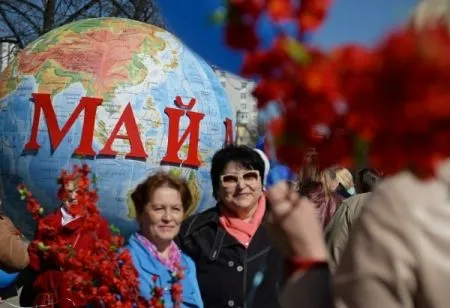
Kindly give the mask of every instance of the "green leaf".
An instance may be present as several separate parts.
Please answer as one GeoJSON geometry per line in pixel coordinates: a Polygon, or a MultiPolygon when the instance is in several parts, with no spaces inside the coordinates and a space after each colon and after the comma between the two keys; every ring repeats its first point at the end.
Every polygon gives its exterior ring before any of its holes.
{"type": "Polygon", "coordinates": [[[370,148],[370,143],[367,141],[358,136],[355,136],[354,143],[354,161],[357,166],[362,166],[366,164],[367,162],[368,157],[370,148]]]}
{"type": "Polygon", "coordinates": [[[285,42],[285,49],[290,57],[299,63],[306,64],[310,61],[310,57],[308,51],[303,44],[294,39],[287,39],[285,42]]]}
{"type": "Polygon", "coordinates": [[[120,229],[116,226],[112,224],[110,224],[109,227],[111,231],[112,232],[116,234],[120,234],[120,229]]]}
{"type": "Polygon", "coordinates": [[[216,9],[210,17],[210,22],[211,22],[216,25],[219,25],[224,23],[226,19],[228,13],[226,8],[222,7],[217,9],[216,9]]]}
{"type": "Polygon", "coordinates": [[[39,242],[38,245],[38,249],[41,251],[45,252],[49,250],[51,248],[47,246],[42,242],[39,242]]]}

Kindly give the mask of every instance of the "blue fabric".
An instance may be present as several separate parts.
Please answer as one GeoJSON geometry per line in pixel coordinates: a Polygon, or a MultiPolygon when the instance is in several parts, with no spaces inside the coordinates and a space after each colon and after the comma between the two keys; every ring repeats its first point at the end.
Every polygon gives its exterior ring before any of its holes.
{"type": "MultiPolygon", "coordinates": [[[[129,239],[129,243],[127,247],[131,254],[134,266],[138,272],[140,285],[140,291],[141,295],[148,300],[151,298],[151,292],[154,286],[152,276],[157,276],[156,285],[164,289],[164,296],[165,308],[172,308],[173,306],[170,291],[172,284],[171,272],[145,248],[137,238],[134,233],[129,239]]],[[[192,308],[196,307],[199,308],[204,308],[196,276],[196,268],[194,263],[190,257],[182,253],[182,257],[181,264],[184,269],[184,277],[181,282],[182,286],[182,303],[181,307],[192,308]]]]}
{"type": "Polygon", "coordinates": [[[271,168],[268,175],[266,183],[266,186],[269,188],[279,182],[284,181],[291,181],[295,179],[295,175],[290,169],[290,168],[285,165],[279,164],[273,164],[271,168]]]}
{"type": "Polygon", "coordinates": [[[0,289],[2,289],[11,286],[15,281],[18,276],[19,273],[17,272],[12,273],[8,273],[0,269],[0,289]]]}

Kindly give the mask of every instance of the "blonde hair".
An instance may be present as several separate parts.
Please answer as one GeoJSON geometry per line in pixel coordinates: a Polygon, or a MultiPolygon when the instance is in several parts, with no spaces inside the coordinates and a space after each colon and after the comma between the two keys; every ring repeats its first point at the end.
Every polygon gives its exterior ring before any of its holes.
{"type": "Polygon", "coordinates": [[[415,8],[411,16],[410,22],[412,26],[416,29],[422,29],[427,26],[435,24],[442,23],[446,24],[450,31],[450,0],[422,0],[415,8]]]}
{"type": "Polygon", "coordinates": [[[345,189],[348,189],[354,186],[353,176],[349,170],[345,168],[341,168],[336,171],[336,177],[339,183],[343,185],[345,189]]]}

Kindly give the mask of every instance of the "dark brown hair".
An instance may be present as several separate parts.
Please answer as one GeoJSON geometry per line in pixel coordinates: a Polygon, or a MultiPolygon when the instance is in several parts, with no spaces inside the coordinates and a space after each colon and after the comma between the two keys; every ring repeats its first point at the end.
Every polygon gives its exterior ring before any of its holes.
{"type": "Polygon", "coordinates": [[[134,204],[136,211],[137,216],[141,215],[145,207],[150,200],[152,195],[158,188],[165,187],[173,188],[179,192],[181,196],[182,204],[184,212],[186,213],[190,207],[192,202],[192,196],[186,182],[183,178],[179,178],[168,174],[164,172],[159,172],[155,174],[148,177],[145,181],[138,185],[134,191],[131,195],[131,198],[134,204]]]}

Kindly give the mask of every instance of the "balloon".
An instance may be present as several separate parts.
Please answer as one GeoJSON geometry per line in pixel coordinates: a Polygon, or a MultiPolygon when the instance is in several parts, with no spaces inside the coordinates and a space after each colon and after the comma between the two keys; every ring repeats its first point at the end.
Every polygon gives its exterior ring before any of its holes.
{"type": "MultiPolygon", "coordinates": [[[[196,52],[210,64],[215,65],[223,69],[238,74],[243,60],[243,54],[226,46],[224,38],[224,24],[215,24],[211,21],[211,17],[215,11],[223,6],[224,0],[186,0],[182,1],[178,0],[157,0],[157,3],[168,31],[172,32],[188,46],[196,52]]],[[[279,25],[274,23],[265,14],[260,20],[257,26],[258,33],[263,47],[269,46],[276,35],[280,30],[288,34],[293,36],[297,35],[297,26],[292,22],[279,25]]]]}
{"type": "Polygon", "coordinates": [[[93,179],[99,194],[99,206],[103,215],[126,235],[137,229],[136,213],[131,197],[134,188],[151,174],[161,170],[185,178],[192,194],[193,201],[188,213],[200,212],[215,205],[210,178],[210,162],[214,153],[223,146],[234,118],[229,100],[217,76],[208,64],[188,49],[173,35],[152,25],[125,19],[102,18],[83,20],[68,24],[47,33],[21,52],[0,77],[0,180],[4,193],[2,208],[26,236],[30,236],[35,228],[16,189],[17,185],[24,184],[42,205],[46,214],[61,206],[56,194],[58,188],[56,180],[62,169],[70,169],[73,164],[87,163],[93,171],[93,179]],[[117,137],[117,133],[129,136],[129,140],[117,137]]]}
{"type": "Polygon", "coordinates": [[[19,274],[18,272],[12,273],[8,273],[0,269],[0,289],[2,289],[10,286],[14,283],[17,278],[19,274]]]}

